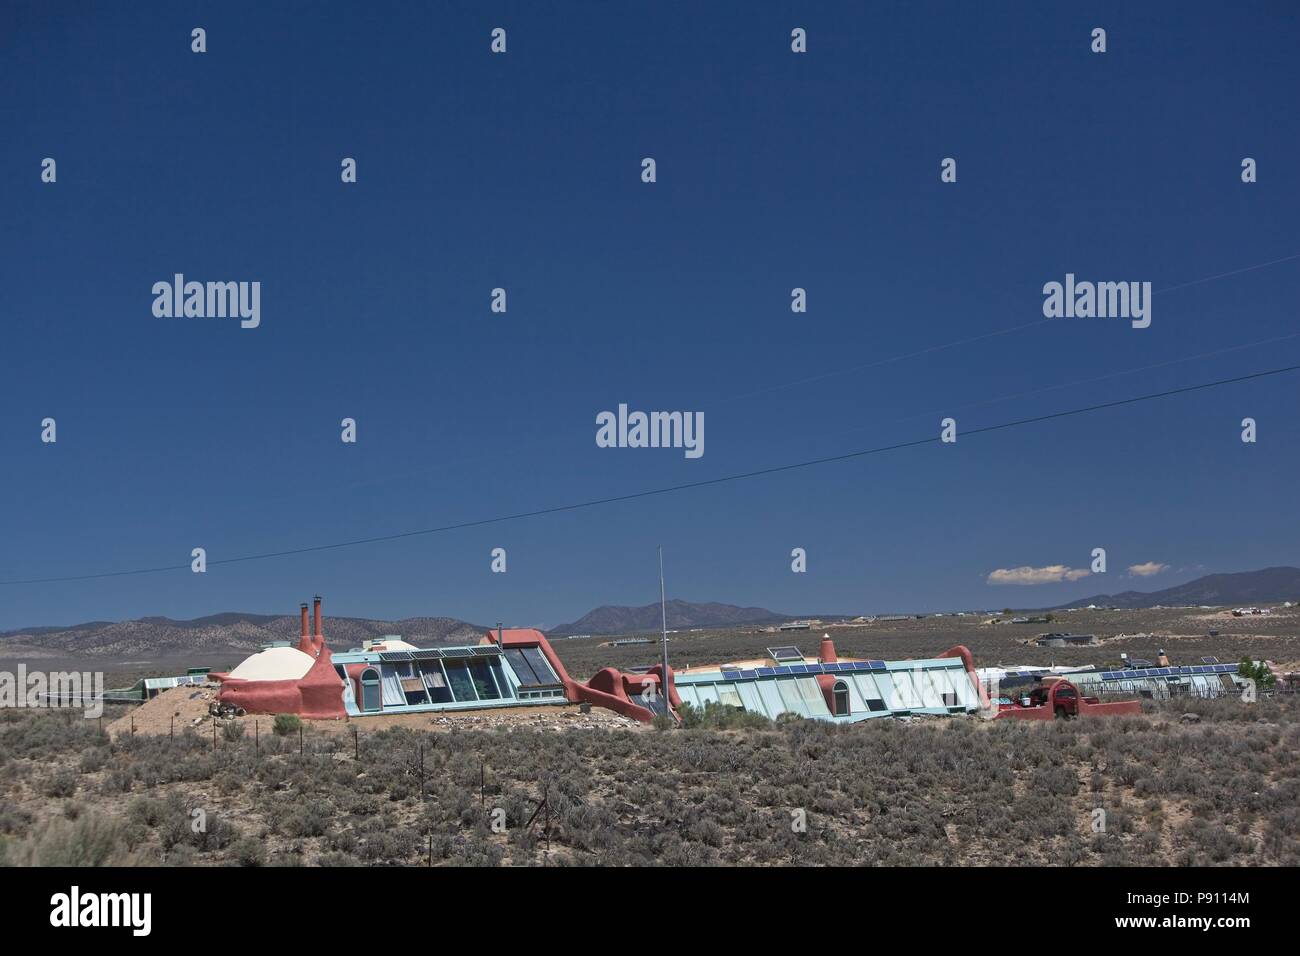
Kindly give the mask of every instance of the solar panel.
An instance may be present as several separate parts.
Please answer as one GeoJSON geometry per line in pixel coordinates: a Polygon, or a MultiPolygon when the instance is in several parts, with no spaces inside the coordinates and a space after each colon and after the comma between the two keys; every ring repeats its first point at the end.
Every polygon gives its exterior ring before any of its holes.
{"type": "Polygon", "coordinates": [[[443,657],[443,652],[438,649],[420,649],[412,653],[415,659],[420,660],[435,659],[439,659],[443,657]]]}
{"type": "Polygon", "coordinates": [[[470,649],[473,656],[485,657],[494,656],[498,656],[501,652],[499,647],[495,645],[481,645],[470,649]]]}
{"type": "Polygon", "coordinates": [[[871,670],[886,670],[886,664],[882,661],[870,661],[869,664],[871,670]]]}
{"type": "Polygon", "coordinates": [[[1219,664],[1220,662],[1216,656],[1206,656],[1201,658],[1201,662],[1204,664],[1209,665],[1219,664]]]}
{"type": "Polygon", "coordinates": [[[773,660],[778,662],[791,661],[803,661],[803,656],[798,647],[792,646],[779,646],[781,647],[767,648],[768,653],[773,660]]]}
{"type": "Polygon", "coordinates": [[[392,651],[390,652],[380,652],[379,657],[380,661],[385,662],[408,662],[414,659],[411,651],[392,651]]]}
{"type": "Polygon", "coordinates": [[[754,679],[759,676],[759,672],[755,670],[742,670],[739,675],[744,679],[754,679]]]}
{"type": "Polygon", "coordinates": [[[767,668],[765,667],[757,669],[758,676],[765,677],[775,676],[777,672],[777,668],[767,668]]]}

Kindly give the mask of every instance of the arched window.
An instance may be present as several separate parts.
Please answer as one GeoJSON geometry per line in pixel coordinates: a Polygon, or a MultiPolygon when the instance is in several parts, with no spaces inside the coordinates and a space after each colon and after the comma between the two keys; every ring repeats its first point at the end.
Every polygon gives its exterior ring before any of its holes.
{"type": "Polygon", "coordinates": [[[849,691],[847,685],[844,681],[837,681],[833,688],[834,710],[834,715],[839,716],[845,716],[850,714],[850,700],[849,691]]]}
{"type": "Polygon", "coordinates": [[[360,678],[361,690],[361,711],[377,711],[382,709],[382,691],[380,678],[377,669],[370,667],[362,671],[360,678]]]}

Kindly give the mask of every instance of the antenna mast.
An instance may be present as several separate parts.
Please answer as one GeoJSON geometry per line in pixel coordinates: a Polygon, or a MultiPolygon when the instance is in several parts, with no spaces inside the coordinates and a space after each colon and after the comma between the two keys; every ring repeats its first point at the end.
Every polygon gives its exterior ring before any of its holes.
{"type": "Polygon", "coordinates": [[[662,642],[662,665],[660,689],[663,696],[664,709],[665,715],[671,712],[669,703],[668,690],[668,678],[669,668],[668,659],[666,615],[666,602],[663,569],[663,557],[662,546],[659,546],[659,569],[661,596],[662,642]]]}

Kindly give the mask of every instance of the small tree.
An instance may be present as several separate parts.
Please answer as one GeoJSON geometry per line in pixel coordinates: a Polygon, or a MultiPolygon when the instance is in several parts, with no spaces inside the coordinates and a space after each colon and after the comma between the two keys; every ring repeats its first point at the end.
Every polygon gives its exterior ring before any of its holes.
{"type": "Polygon", "coordinates": [[[1238,674],[1243,677],[1254,680],[1257,686],[1264,687],[1272,687],[1277,679],[1264,661],[1253,662],[1248,658],[1243,658],[1239,665],[1238,674]]]}
{"type": "Polygon", "coordinates": [[[303,726],[301,719],[297,715],[291,714],[279,714],[274,718],[273,725],[273,731],[276,735],[281,737],[297,733],[303,726]]]}

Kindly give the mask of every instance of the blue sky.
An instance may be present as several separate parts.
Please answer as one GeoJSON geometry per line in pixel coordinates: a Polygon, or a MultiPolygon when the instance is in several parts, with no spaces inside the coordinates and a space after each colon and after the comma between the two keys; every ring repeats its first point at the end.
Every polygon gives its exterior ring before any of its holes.
{"type": "MultiPolygon", "coordinates": [[[[1291,5],[1105,4],[751,4],[69,4],[12,3],[0,11],[2,347],[0,362],[0,581],[186,564],[195,546],[213,560],[488,518],[933,436],[948,414],[966,429],[1299,363],[1300,258],[1237,272],[1300,253],[1295,93],[1300,87],[1300,24],[1291,5]],[[1150,281],[1156,290],[1150,329],[1119,320],[1042,319],[1042,285],[1070,273],[1097,281],[1150,281]],[[180,272],[190,279],[261,281],[261,324],[153,317],[151,286],[180,272]],[[634,409],[704,411],[707,451],[596,448],[594,416],[623,402],[634,409]],[[358,183],[340,183],[341,158],[357,158],[358,183]],[[940,159],[957,158],[958,182],[939,182],[940,159]],[[494,26],[507,28],[507,54],[488,52],[494,26]],[[491,288],[507,289],[508,313],[489,312],[491,288]],[[808,54],[789,51],[794,26],[808,30],[808,54]],[[1241,183],[1241,158],[1258,160],[1259,182],[1241,183]],[[358,443],[340,442],[341,418],[357,419],[358,443]],[[790,312],[793,287],[808,289],[808,313],[790,312]],[[1107,29],[1107,53],[1088,50],[1094,26],[1107,29]],[[194,26],[206,28],[208,53],[189,51],[194,26]],[[58,443],[40,443],[44,417],[57,419],[58,443]],[[40,182],[42,158],[57,159],[57,183],[40,182]],[[656,158],[658,182],[640,182],[645,156],[656,158]]],[[[486,623],[559,624],[601,604],[657,600],[655,546],[665,547],[670,596],[819,613],[1046,605],[1098,592],[1165,587],[1202,573],[1296,563],[1297,375],[1290,374],[987,435],[621,504],[346,549],[158,574],[0,587],[0,628],[159,614],[185,618],[228,609],[286,613],[319,591],[329,613],[383,617],[439,613],[486,623]],[[1088,567],[1093,547],[1107,548],[1108,574],[1035,587],[987,583],[995,569],[1088,567]],[[1258,443],[1240,442],[1244,416],[1258,420],[1258,443]],[[793,547],[807,549],[808,573],[790,572],[793,547]],[[494,547],[507,549],[507,574],[490,573],[494,547]],[[1150,562],[1168,570],[1136,578],[1124,569],[1150,562]]]]}

